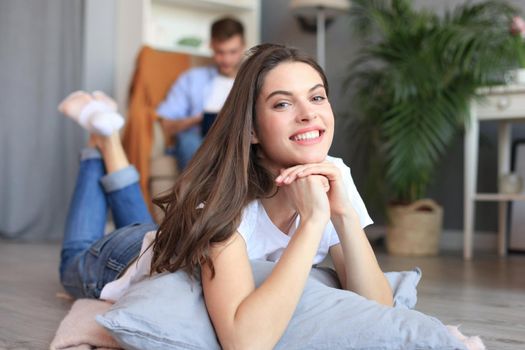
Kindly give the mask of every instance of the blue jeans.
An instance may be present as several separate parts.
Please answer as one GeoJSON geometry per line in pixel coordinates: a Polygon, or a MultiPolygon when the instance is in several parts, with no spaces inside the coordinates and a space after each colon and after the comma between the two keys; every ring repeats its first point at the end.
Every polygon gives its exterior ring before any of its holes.
{"type": "Polygon", "coordinates": [[[87,148],[82,151],[79,171],[66,222],[61,254],[60,269],[60,280],[66,291],[76,298],[98,298],[104,285],[118,278],[121,273],[140,253],[143,238],[146,233],[157,228],[148,211],[138,184],[139,176],[135,168],[131,166],[106,175],[104,165],[99,152],[91,148],[87,148]],[[108,207],[111,209],[116,230],[104,236],[108,207]]]}
{"type": "Polygon", "coordinates": [[[167,153],[175,157],[180,171],[184,170],[195,153],[198,149],[202,143],[203,138],[200,134],[191,130],[192,131],[182,132],[177,134],[175,146],[167,151],[167,153]]]}

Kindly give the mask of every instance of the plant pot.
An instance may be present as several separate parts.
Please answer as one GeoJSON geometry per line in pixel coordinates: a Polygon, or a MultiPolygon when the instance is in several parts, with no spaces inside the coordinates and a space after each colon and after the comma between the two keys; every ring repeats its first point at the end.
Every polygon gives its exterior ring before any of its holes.
{"type": "Polygon", "coordinates": [[[430,199],[422,199],[414,202],[408,205],[390,205],[387,210],[389,222],[387,228],[386,243],[389,254],[398,255],[423,256],[438,255],[440,239],[442,229],[443,213],[443,209],[434,201],[430,199]]]}

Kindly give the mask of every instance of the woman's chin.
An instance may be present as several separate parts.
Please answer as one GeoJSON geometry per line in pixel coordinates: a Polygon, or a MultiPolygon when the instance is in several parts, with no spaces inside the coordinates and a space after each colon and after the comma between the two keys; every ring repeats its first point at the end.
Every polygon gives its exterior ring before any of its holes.
{"type": "Polygon", "coordinates": [[[308,155],[305,159],[304,164],[320,163],[324,162],[328,154],[327,152],[319,152],[317,153],[308,155]]]}
{"type": "Polygon", "coordinates": [[[325,161],[327,154],[325,153],[319,153],[321,154],[309,155],[305,157],[299,157],[299,158],[295,160],[295,162],[292,166],[296,165],[309,164],[321,163],[325,161]]]}

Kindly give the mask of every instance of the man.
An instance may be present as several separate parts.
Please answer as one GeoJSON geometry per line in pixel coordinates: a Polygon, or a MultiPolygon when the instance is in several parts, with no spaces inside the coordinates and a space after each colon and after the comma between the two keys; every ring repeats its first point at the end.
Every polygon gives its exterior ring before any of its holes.
{"type": "Polygon", "coordinates": [[[245,50],[244,29],[240,22],[231,18],[223,18],[213,23],[211,29],[211,41],[210,46],[213,52],[214,65],[210,66],[193,68],[181,75],[171,88],[166,98],[157,108],[157,113],[161,118],[161,124],[166,133],[175,137],[176,141],[174,148],[168,151],[176,157],[180,170],[184,169],[202,142],[202,137],[200,129],[200,125],[203,119],[203,112],[217,113],[222,106],[232,86],[245,50]]]}

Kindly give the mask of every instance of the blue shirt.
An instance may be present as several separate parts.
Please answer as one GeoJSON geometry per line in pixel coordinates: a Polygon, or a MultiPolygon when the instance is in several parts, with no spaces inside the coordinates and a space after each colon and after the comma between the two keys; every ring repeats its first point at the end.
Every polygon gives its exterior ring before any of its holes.
{"type": "MultiPolygon", "coordinates": [[[[218,69],[214,66],[206,66],[193,68],[182,74],[172,86],[169,91],[164,101],[159,104],[156,111],[158,115],[166,119],[174,120],[187,118],[203,112],[205,102],[211,91],[213,79],[218,75],[218,69]]],[[[198,132],[200,127],[196,126],[181,132],[181,133],[198,132]]]]}

